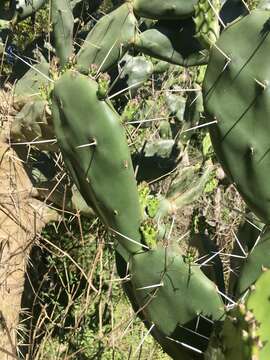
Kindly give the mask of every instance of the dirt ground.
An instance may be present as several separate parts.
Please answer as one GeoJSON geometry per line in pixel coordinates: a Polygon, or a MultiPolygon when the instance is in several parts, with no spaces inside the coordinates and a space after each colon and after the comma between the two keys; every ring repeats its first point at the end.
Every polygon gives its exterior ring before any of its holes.
{"type": "Polygon", "coordinates": [[[52,220],[56,220],[57,214],[48,209],[43,203],[35,199],[35,191],[23,167],[23,163],[17,156],[15,152],[9,145],[7,140],[8,136],[6,122],[2,122],[0,129],[0,356],[1,360],[17,359],[17,353],[16,334],[20,311],[21,311],[21,297],[24,285],[25,277],[25,271],[30,250],[33,242],[38,241],[38,235],[45,224],[52,220]]]}

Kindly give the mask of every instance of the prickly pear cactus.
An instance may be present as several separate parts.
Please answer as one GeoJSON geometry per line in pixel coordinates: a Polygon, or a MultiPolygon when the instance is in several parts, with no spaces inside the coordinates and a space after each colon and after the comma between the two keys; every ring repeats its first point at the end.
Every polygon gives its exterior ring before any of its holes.
{"type": "MultiPolygon", "coordinates": [[[[178,255],[175,250],[169,248],[167,249],[158,249],[135,255],[131,258],[130,271],[132,275],[132,284],[137,303],[140,305],[143,316],[167,337],[173,337],[177,330],[178,326],[183,326],[196,319],[199,314],[214,320],[221,320],[224,313],[224,304],[214,284],[209,280],[205,276],[197,266],[193,266],[184,262],[182,256],[178,255]]],[[[187,346],[201,346],[200,350],[204,350],[206,343],[200,338],[200,334],[195,335],[187,340],[187,346]]]]}
{"type": "Polygon", "coordinates": [[[228,313],[224,322],[222,330],[218,335],[217,338],[212,338],[210,342],[209,347],[205,355],[205,360],[231,360],[235,359],[244,360],[253,359],[252,355],[253,349],[257,349],[258,345],[258,341],[254,335],[254,330],[257,326],[256,321],[252,313],[242,304],[228,313]]]}
{"type": "Polygon", "coordinates": [[[190,66],[206,64],[208,59],[208,52],[202,47],[197,38],[195,38],[195,24],[191,18],[183,20],[160,21],[149,29],[136,36],[134,42],[135,49],[136,48],[144,53],[161,60],[174,64],[185,66],[190,66]]]}
{"type": "MultiPolygon", "coordinates": [[[[118,275],[137,315],[142,319],[149,332],[173,359],[248,360],[269,358],[269,281],[270,251],[268,226],[264,229],[255,247],[248,246],[249,253],[233,286],[233,300],[228,296],[219,248],[212,240],[220,210],[221,195],[217,190],[208,203],[208,193],[215,191],[219,183],[212,160],[212,148],[205,131],[203,102],[213,144],[221,163],[251,209],[266,223],[270,222],[270,190],[268,177],[270,173],[269,136],[269,84],[270,68],[267,61],[270,51],[270,11],[256,10],[226,28],[219,39],[219,27],[224,25],[219,13],[220,0],[120,0],[109,2],[82,0],[52,0],[47,2],[48,22],[52,28],[52,36],[42,33],[37,43],[45,43],[34,61],[28,55],[28,46],[16,50],[16,28],[32,22],[36,12],[46,0],[5,1],[0,4],[1,52],[5,69],[20,67],[20,60],[31,69],[18,77],[14,72],[12,114],[8,110],[3,117],[10,137],[4,146],[14,146],[35,190],[34,195],[56,209],[76,215],[97,216],[109,231],[108,237],[114,245],[118,275]],[[215,219],[200,225],[201,218],[209,214],[210,207],[215,219]],[[208,62],[211,51],[210,61],[205,75],[205,68],[185,69],[208,62]],[[148,183],[137,186],[137,182],[147,179],[148,183]],[[183,220],[189,225],[174,224],[183,220]],[[42,171],[39,161],[50,175],[42,171]],[[20,20],[32,16],[25,23],[20,20]],[[62,158],[69,176],[62,166],[62,158]],[[201,89],[203,81],[203,101],[201,89]]],[[[241,13],[246,14],[258,1],[249,1],[241,13]]],[[[28,45],[31,49],[37,47],[35,42],[28,45]]],[[[227,187],[226,178],[222,186],[227,187]]]]}
{"type": "Polygon", "coordinates": [[[133,0],[133,4],[134,10],[139,16],[154,19],[180,19],[190,17],[194,12],[194,6],[197,2],[197,0],[188,0],[190,1],[182,0],[170,0],[166,1],[160,0],[154,0],[150,2],[143,0],[133,0]]]}
{"type": "Polygon", "coordinates": [[[63,67],[70,59],[72,55],[73,51],[73,34],[74,20],[72,12],[71,5],[69,0],[51,0],[51,12],[56,52],[60,60],[60,65],[63,67]]]}
{"type": "Polygon", "coordinates": [[[117,63],[124,55],[128,47],[134,38],[137,30],[137,20],[133,13],[132,5],[128,2],[127,2],[102,18],[87,36],[83,45],[76,57],[77,64],[77,68],[80,72],[88,74],[91,66],[93,64],[97,65],[100,71],[104,72],[117,63]]]}
{"type": "MultiPolygon", "coordinates": [[[[208,344],[207,336],[211,334],[213,324],[212,319],[221,320],[224,313],[224,304],[215,286],[201,271],[198,267],[185,262],[183,257],[178,253],[177,248],[169,247],[165,249],[159,246],[155,249],[132,256],[129,265],[129,271],[131,275],[131,281],[124,284],[125,290],[136,312],[146,325],[153,336],[167,353],[174,359],[180,358],[184,360],[197,359],[202,359],[202,355],[208,344]]],[[[117,257],[118,272],[121,273],[121,259],[117,257]]]]}
{"type": "Polygon", "coordinates": [[[270,67],[264,60],[268,55],[270,50],[269,25],[270,12],[262,10],[255,10],[245,17],[229,26],[221,35],[215,46],[212,50],[203,85],[204,104],[207,117],[206,121],[211,123],[209,128],[214,148],[219,159],[225,171],[237,188],[247,204],[263,222],[270,223],[270,189],[267,175],[270,171],[270,160],[268,135],[270,128],[268,117],[270,103],[269,88],[270,67]]]}
{"type": "Polygon", "coordinates": [[[15,85],[14,92],[14,103],[21,109],[28,101],[32,101],[36,99],[39,100],[45,100],[42,96],[42,89],[46,89],[52,81],[49,76],[50,76],[50,66],[44,57],[41,57],[40,62],[27,71],[19,80],[15,85]]]}
{"type": "Polygon", "coordinates": [[[264,270],[270,267],[270,236],[269,229],[267,226],[261,233],[256,241],[255,246],[251,250],[249,254],[245,260],[245,262],[242,267],[237,284],[237,290],[238,294],[244,294],[247,289],[258,279],[264,270]]]}
{"type": "Polygon", "coordinates": [[[137,89],[143,85],[150,77],[153,73],[154,69],[153,63],[142,56],[133,57],[127,54],[123,59],[124,64],[119,74],[121,79],[127,79],[126,81],[132,95],[136,94],[137,89]]]}
{"type": "Polygon", "coordinates": [[[270,270],[263,272],[254,285],[249,288],[247,297],[245,298],[245,302],[241,301],[234,309],[228,312],[225,321],[221,330],[216,337],[212,337],[210,341],[209,347],[206,353],[205,359],[230,360],[236,359],[245,360],[255,359],[264,360],[268,359],[270,354],[270,341],[269,322],[270,300],[270,270]]]}
{"type": "Polygon", "coordinates": [[[27,102],[19,113],[16,115],[11,127],[10,131],[13,142],[18,142],[20,143],[27,142],[31,143],[37,147],[42,150],[53,151],[57,151],[58,147],[54,138],[54,132],[52,124],[50,111],[47,102],[44,100],[37,100],[35,101],[27,102]]]}
{"type": "MultiPolygon", "coordinates": [[[[137,188],[128,146],[126,140],[124,131],[120,123],[120,118],[108,101],[100,100],[97,95],[98,87],[97,83],[88,77],[80,74],[74,70],[69,70],[56,82],[52,97],[53,105],[53,118],[55,131],[66,165],[78,188],[88,205],[92,206],[103,222],[114,233],[125,251],[131,254],[141,249],[140,243],[141,235],[139,230],[141,218],[141,213],[137,188]],[[73,96],[78,93],[78,97],[73,96]]],[[[121,256],[129,256],[122,251],[121,256]]]]}
{"type": "Polygon", "coordinates": [[[219,36],[219,20],[220,0],[199,0],[195,7],[194,21],[196,25],[196,35],[199,40],[205,48],[211,47],[215,43],[219,36]]]}
{"type": "Polygon", "coordinates": [[[157,210],[156,219],[161,218],[169,214],[171,215],[183,207],[193,203],[201,196],[205,188],[207,183],[211,177],[214,169],[212,165],[208,163],[203,170],[204,171],[200,175],[198,166],[192,166],[182,169],[172,182],[169,188],[165,198],[160,199],[159,205],[157,210]]]}
{"type": "Polygon", "coordinates": [[[270,339],[269,324],[270,302],[270,270],[268,270],[263,273],[256,282],[254,286],[251,287],[251,291],[248,297],[246,302],[248,311],[251,311],[256,321],[257,325],[253,332],[252,337],[256,342],[256,346],[253,346],[252,351],[252,356],[261,360],[268,360],[270,353],[270,339]]]}

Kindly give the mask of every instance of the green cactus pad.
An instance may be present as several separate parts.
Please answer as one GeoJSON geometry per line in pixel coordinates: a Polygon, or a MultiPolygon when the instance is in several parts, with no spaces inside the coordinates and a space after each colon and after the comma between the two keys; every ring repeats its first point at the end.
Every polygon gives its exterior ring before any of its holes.
{"type": "Polygon", "coordinates": [[[32,100],[37,99],[41,100],[42,98],[41,89],[47,87],[50,82],[49,79],[49,63],[43,57],[40,63],[34,66],[25,73],[23,77],[19,79],[15,85],[14,94],[14,103],[18,103],[22,106],[31,99],[32,100]]]}
{"type": "Polygon", "coordinates": [[[245,17],[229,26],[221,35],[212,51],[203,86],[204,104],[206,112],[206,122],[216,122],[209,126],[212,142],[218,157],[225,171],[237,188],[251,210],[265,223],[270,223],[270,191],[268,175],[270,174],[270,161],[269,142],[270,124],[269,120],[270,102],[269,88],[270,70],[269,64],[266,60],[270,52],[270,39],[269,35],[270,25],[270,12],[261,10],[255,10],[245,17]]]}
{"type": "Polygon", "coordinates": [[[270,356],[270,333],[269,329],[270,297],[270,270],[267,270],[259,277],[255,284],[250,287],[246,300],[227,313],[226,318],[222,327],[215,335],[211,337],[208,349],[205,358],[207,360],[232,360],[236,359],[243,360],[268,360],[270,356]]]}
{"type": "MultiPolygon", "coordinates": [[[[117,237],[122,247],[129,253],[137,251],[142,247],[127,239],[128,238],[139,243],[141,236],[139,231],[141,216],[138,193],[128,146],[123,128],[120,123],[120,119],[110,103],[99,100],[97,96],[98,86],[96,82],[74,70],[69,70],[56,82],[52,97],[53,105],[53,117],[56,136],[67,167],[77,187],[89,206],[93,208],[100,217],[104,224],[114,231],[123,235],[117,237]]],[[[127,254],[121,254],[127,260],[127,254]]]]}
{"type": "Polygon", "coordinates": [[[175,117],[179,123],[182,123],[184,120],[184,114],[186,102],[186,98],[185,97],[180,95],[176,95],[170,92],[165,92],[164,97],[165,95],[165,100],[169,113],[175,117]]]}
{"type": "Polygon", "coordinates": [[[195,25],[191,18],[186,20],[178,21],[163,21],[159,22],[152,28],[138,35],[135,40],[135,47],[144,53],[158,59],[166,61],[170,63],[185,66],[190,66],[206,64],[208,59],[208,52],[204,51],[198,40],[195,37],[195,25]]]}
{"type": "MultiPolygon", "coordinates": [[[[261,256],[259,254],[263,254],[266,249],[267,252],[267,245],[265,250],[264,245],[260,242],[266,240],[268,236],[262,236],[259,242],[259,237],[264,226],[265,225],[257,220],[253,213],[248,213],[243,221],[240,225],[236,234],[237,238],[242,245],[244,249],[250,253],[246,260],[244,257],[242,249],[239,246],[238,242],[235,242],[231,253],[232,257],[230,260],[230,266],[233,270],[230,274],[228,292],[235,295],[237,283],[239,290],[241,287],[241,294],[260,276],[265,259],[267,265],[267,257],[261,256]],[[255,248],[253,250],[254,244],[257,244],[255,248]],[[243,271],[242,269],[244,265],[245,269],[243,271]]],[[[269,265],[270,261],[268,261],[269,265]]]]}
{"type": "Polygon", "coordinates": [[[60,60],[60,65],[63,66],[67,63],[72,55],[73,51],[73,32],[74,20],[71,7],[69,0],[51,0],[51,12],[54,38],[55,42],[56,53],[60,60]]]}
{"type": "Polygon", "coordinates": [[[160,0],[154,0],[150,1],[140,0],[133,0],[134,10],[139,16],[154,19],[181,19],[189,17],[194,13],[194,6],[198,0],[166,0],[168,1],[160,0]]]}
{"type": "Polygon", "coordinates": [[[210,179],[213,174],[214,167],[210,165],[205,167],[202,174],[199,174],[198,168],[195,164],[194,166],[190,166],[180,170],[174,180],[170,185],[165,198],[161,199],[157,211],[156,218],[158,219],[168,215],[171,215],[184,207],[193,203],[200,198],[201,194],[202,195],[207,183],[210,179]]]}
{"type": "Polygon", "coordinates": [[[128,87],[130,87],[130,91],[132,96],[136,93],[137,89],[140,87],[149,79],[153,72],[154,68],[152,62],[148,60],[143,56],[139,56],[133,57],[127,54],[126,54],[122,60],[125,62],[120,74],[120,79],[126,78],[128,87]]]}
{"type": "MultiPolygon", "coordinates": [[[[165,352],[174,359],[189,360],[202,360],[202,353],[194,351],[193,348],[197,349],[207,344],[207,338],[204,338],[192,333],[188,327],[185,329],[182,327],[178,327],[176,332],[174,332],[170,337],[160,331],[155,325],[154,328],[151,320],[144,316],[148,314],[142,312],[140,306],[137,301],[135,296],[135,292],[132,286],[131,281],[127,282],[123,281],[123,288],[129,300],[132,305],[133,309],[143,322],[148,329],[152,329],[150,333],[162,347],[165,352]],[[191,347],[186,346],[187,344],[185,342],[189,343],[191,347]]],[[[118,274],[122,277],[126,277],[127,271],[127,265],[119,255],[120,254],[116,253],[116,262],[118,274]]],[[[211,323],[208,322],[207,326],[197,330],[205,333],[205,330],[211,328],[211,323]]],[[[187,325],[188,326],[196,326],[196,324],[192,323],[187,325]]]]}
{"type": "Polygon", "coordinates": [[[217,291],[215,286],[201,271],[198,266],[193,266],[184,262],[182,256],[178,255],[168,248],[153,250],[132,256],[130,266],[130,272],[132,275],[132,283],[137,301],[142,308],[142,312],[149,321],[155,324],[158,329],[168,336],[174,332],[178,325],[183,325],[191,321],[200,314],[215,320],[220,320],[224,313],[224,306],[222,300],[217,291]]]}
{"type": "Polygon", "coordinates": [[[213,334],[210,340],[208,348],[205,354],[205,359],[208,360],[251,360],[252,348],[252,343],[251,339],[248,339],[250,335],[249,332],[249,328],[253,328],[256,326],[256,322],[252,315],[248,313],[249,319],[247,322],[246,314],[247,308],[243,305],[235,308],[226,314],[226,318],[222,327],[219,333],[217,330],[217,334],[213,334]],[[247,341],[245,341],[245,336],[247,336],[247,341]]]}
{"type": "Polygon", "coordinates": [[[137,21],[133,13],[132,7],[129,3],[125,3],[117,9],[101,18],[93,29],[86,38],[82,47],[77,56],[77,68],[80,72],[88,74],[89,70],[91,64],[96,64],[102,72],[104,72],[117,63],[125,53],[129,45],[133,40],[135,36],[137,24],[137,21]]]}
{"type": "Polygon", "coordinates": [[[265,229],[262,233],[261,237],[259,240],[257,245],[251,251],[242,267],[237,284],[237,292],[242,295],[260,276],[264,268],[270,268],[270,233],[269,229],[265,229]]]}
{"type": "Polygon", "coordinates": [[[16,115],[14,120],[11,125],[10,136],[13,142],[32,142],[41,150],[53,151],[57,151],[58,147],[54,139],[55,137],[53,128],[50,117],[48,114],[46,109],[48,105],[45,100],[38,100],[34,101],[30,101],[26,103],[20,112],[16,115]]]}
{"type": "Polygon", "coordinates": [[[218,15],[220,7],[220,0],[211,0],[211,2],[208,0],[198,0],[198,2],[195,6],[195,10],[194,21],[196,25],[196,31],[197,37],[204,47],[208,48],[212,46],[216,41],[219,35],[219,20],[218,15]]]}
{"type": "Polygon", "coordinates": [[[253,348],[253,355],[257,355],[259,360],[268,360],[270,356],[270,270],[263,273],[256,282],[249,295],[246,303],[248,308],[253,314],[255,318],[258,325],[255,331],[254,337],[255,336],[259,338],[260,342],[258,346],[259,349],[253,348]]]}
{"type": "Polygon", "coordinates": [[[197,90],[187,94],[186,104],[184,114],[184,122],[180,138],[183,143],[187,143],[193,135],[196,132],[196,126],[200,124],[202,116],[204,110],[203,103],[203,98],[200,85],[194,83],[193,87],[197,90]],[[195,129],[189,130],[194,127],[195,129]]]}

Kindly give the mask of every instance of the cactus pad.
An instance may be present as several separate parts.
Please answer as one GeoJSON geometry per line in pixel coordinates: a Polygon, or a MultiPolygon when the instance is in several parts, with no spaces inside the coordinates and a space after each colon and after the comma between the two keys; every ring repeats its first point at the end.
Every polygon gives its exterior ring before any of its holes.
{"type": "Polygon", "coordinates": [[[212,51],[203,86],[204,102],[207,117],[206,122],[213,122],[209,128],[214,149],[225,171],[235,185],[247,204],[263,222],[270,223],[270,190],[268,176],[270,169],[269,135],[270,129],[269,115],[270,107],[270,94],[269,89],[270,67],[266,61],[270,50],[269,24],[270,12],[262,10],[255,10],[245,17],[229,26],[221,35],[212,51]]]}
{"type": "Polygon", "coordinates": [[[99,100],[97,96],[98,86],[96,82],[74,70],[69,70],[56,82],[53,94],[53,117],[56,136],[67,167],[75,183],[88,205],[92,207],[100,217],[104,224],[117,234],[118,240],[129,253],[140,249],[139,243],[141,236],[139,230],[141,215],[138,193],[129,151],[124,131],[120,123],[120,118],[109,103],[99,100]]]}

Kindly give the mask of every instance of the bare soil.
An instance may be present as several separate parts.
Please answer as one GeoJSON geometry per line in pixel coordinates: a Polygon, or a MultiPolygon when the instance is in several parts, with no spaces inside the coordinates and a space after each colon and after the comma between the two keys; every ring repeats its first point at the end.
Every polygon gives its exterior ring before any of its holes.
{"type": "Polygon", "coordinates": [[[23,167],[23,163],[17,156],[15,152],[10,146],[7,141],[7,132],[2,122],[0,137],[0,356],[1,360],[8,360],[17,358],[17,352],[16,335],[21,307],[21,298],[24,286],[25,276],[25,271],[30,250],[34,242],[38,240],[38,235],[44,226],[51,220],[56,220],[57,214],[49,209],[41,202],[34,198],[36,192],[31,183],[23,167]]]}

